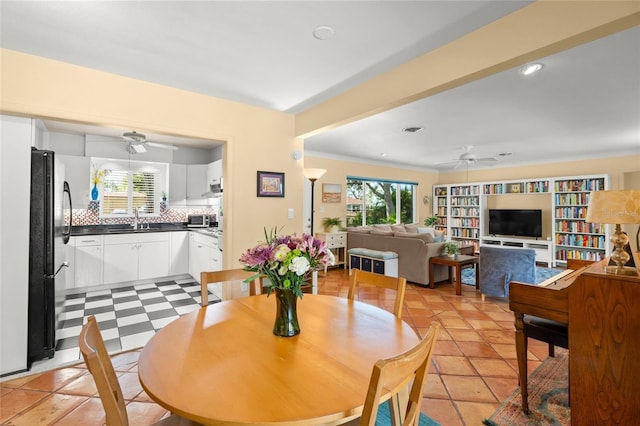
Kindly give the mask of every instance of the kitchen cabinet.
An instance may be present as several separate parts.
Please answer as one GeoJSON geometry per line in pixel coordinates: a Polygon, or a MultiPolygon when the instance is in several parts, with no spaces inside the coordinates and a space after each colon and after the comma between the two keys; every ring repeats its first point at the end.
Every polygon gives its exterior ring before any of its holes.
{"type": "Polygon", "coordinates": [[[186,172],[186,201],[187,205],[207,205],[207,199],[202,197],[203,193],[208,191],[209,189],[207,181],[207,164],[187,165],[186,172]]]}
{"type": "Polygon", "coordinates": [[[103,251],[102,247],[103,241],[103,236],[99,235],[93,235],[95,236],[77,237],[75,243],[75,266],[74,270],[75,276],[75,287],[83,287],[99,285],[103,283],[103,251]]]}
{"type": "Polygon", "coordinates": [[[200,284],[200,275],[202,271],[214,271],[222,269],[222,264],[221,253],[218,247],[217,238],[193,232],[189,232],[189,274],[200,284]]]}
{"type": "Polygon", "coordinates": [[[207,165],[207,185],[214,184],[219,184],[222,178],[223,174],[222,164],[222,160],[218,160],[211,163],[207,165]]]}
{"type": "Polygon", "coordinates": [[[171,275],[189,274],[189,245],[188,232],[186,231],[170,232],[170,250],[169,273],[171,275]]]}
{"type": "Polygon", "coordinates": [[[69,184],[71,192],[71,196],[74,209],[83,209],[88,206],[90,199],[90,188],[91,190],[90,173],[91,165],[89,157],[65,155],[56,154],[56,158],[65,166],[65,179],[69,184]]]}
{"type": "Polygon", "coordinates": [[[150,233],[148,234],[130,234],[108,235],[104,236],[104,283],[106,284],[169,276],[169,235],[165,233],[150,233]]]}
{"type": "Polygon", "coordinates": [[[186,200],[187,196],[186,192],[187,186],[187,166],[184,164],[170,164],[169,169],[169,192],[168,194],[170,206],[182,206],[186,205],[186,200]]]}

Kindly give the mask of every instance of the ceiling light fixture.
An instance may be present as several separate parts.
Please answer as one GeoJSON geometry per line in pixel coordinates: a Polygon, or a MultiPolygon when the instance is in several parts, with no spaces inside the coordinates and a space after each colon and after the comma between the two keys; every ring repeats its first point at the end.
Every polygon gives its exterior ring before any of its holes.
{"type": "Polygon", "coordinates": [[[424,128],[420,126],[417,126],[413,127],[407,127],[402,129],[404,133],[405,132],[410,133],[414,133],[422,131],[424,128]]]}
{"type": "Polygon", "coordinates": [[[532,74],[538,71],[543,68],[542,64],[536,63],[535,64],[531,64],[526,66],[525,67],[520,69],[520,71],[523,75],[527,76],[532,74]]]}
{"type": "Polygon", "coordinates": [[[319,40],[327,40],[333,37],[334,33],[334,31],[332,27],[324,25],[322,25],[314,29],[313,33],[313,37],[319,40]]]}

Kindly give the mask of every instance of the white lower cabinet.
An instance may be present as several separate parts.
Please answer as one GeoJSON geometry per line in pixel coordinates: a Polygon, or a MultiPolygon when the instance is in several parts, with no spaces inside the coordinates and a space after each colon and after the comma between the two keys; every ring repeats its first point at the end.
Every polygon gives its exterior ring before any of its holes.
{"type": "Polygon", "coordinates": [[[169,233],[150,233],[148,234],[128,234],[108,235],[104,236],[104,283],[106,284],[169,276],[169,233]]]}
{"type": "Polygon", "coordinates": [[[176,232],[170,232],[170,253],[169,274],[174,275],[189,274],[189,231],[178,231],[176,232]]]}
{"type": "Polygon", "coordinates": [[[99,285],[103,283],[103,236],[99,235],[93,235],[95,236],[76,237],[75,242],[75,264],[74,269],[75,279],[75,283],[74,287],[82,287],[99,285]]]}
{"type": "Polygon", "coordinates": [[[222,264],[221,253],[218,247],[217,239],[211,236],[200,234],[196,232],[189,232],[189,274],[200,284],[200,274],[204,271],[214,271],[222,269],[222,264]]]}

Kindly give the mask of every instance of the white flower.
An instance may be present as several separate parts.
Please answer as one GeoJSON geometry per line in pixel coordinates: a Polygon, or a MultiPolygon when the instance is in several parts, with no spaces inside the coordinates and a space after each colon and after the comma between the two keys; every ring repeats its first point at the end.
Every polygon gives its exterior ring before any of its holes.
{"type": "Polygon", "coordinates": [[[286,244],[282,244],[278,246],[276,251],[274,255],[274,259],[279,262],[281,262],[285,260],[288,254],[291,250],[289,248],[286,244]]]}
{"type": "Polygon", "coordinates": [[[296,273],[299,277],[303,275],[310,269],[310,264],[307,258],[303,257],[295,257],[292,261],[289,267],[289,270],[296,273]]]}

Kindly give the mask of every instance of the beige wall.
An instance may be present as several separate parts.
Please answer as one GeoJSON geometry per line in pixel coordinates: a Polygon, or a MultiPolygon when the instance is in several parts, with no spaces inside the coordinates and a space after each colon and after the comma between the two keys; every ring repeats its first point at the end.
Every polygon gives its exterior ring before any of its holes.
{"type": "Polygon", "coordinates": [[[345,190],[346,175],[385,179],[393,179],[418,182],[417,201],[416,207],[417,211],[417,221],[421,223],[428,217],[432,215],[432,206],[431,202],[425,205],[422,201],[424,194],[431,197],[433,184],[437,181],[437,173],[390,167],[329,159],[317,157],[305,157],[305,163],[306,167],[322,168],[328,171],[316,182],[315,207],[315,223],[319,224],[313,227],[317,230],[321,230],[321,222],[323,217],[341,217],[345,226],[346,209],[345,190]],[[322,203],[321,194],[322,183],[338,183],[342,185],[343,194],[341,203],[322,203]]]}
{"type": "Polygon", "coordinates": [[[298,212],[302,211],[303,162],[292,160],[290,152],[303,150],[302,140],[294,137],[294,116],[118,76],[25,54],[2,49],[0,84],[2,88],[0,110],[6,114],[59,119],[152,132],[226,141],[224,152],[225,174],[224,214],[225,240],[225,267],[236,265],[240,253],[263,237],[263,226],[284,226],[284,232],[302,232],[302,213],[294,215],[295,219],[287,219],[287,210],[290,206],[298,212]],[[256,174],[257,170],[285,172],[285,198],[256,198],[256,174]]]}

